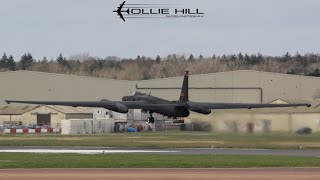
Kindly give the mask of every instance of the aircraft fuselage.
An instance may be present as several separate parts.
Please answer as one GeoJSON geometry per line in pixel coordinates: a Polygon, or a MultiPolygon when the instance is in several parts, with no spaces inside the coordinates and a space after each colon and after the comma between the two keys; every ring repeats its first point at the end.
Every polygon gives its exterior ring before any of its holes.
{"type": "MultiPolygon", "coordinates": [[[[139,92],[135,92],[133,95],[129,96],[124,96],[122,99],[122,101],[141,101],[150,103],[155,104],[160,104],[158,105],[165,104],[174,104],[180,103],[176,101],[170,101],[157,97],[149,95],[147,95],[144,93],[139,92]]],[[[183,106],[178,107],[172,106],[160,106],[156,109],[151,111],[149,109],[148,111],[152,113],[152,112],[159,113],[165,116],[172,117],[188,117],[190,113],[187,107],[183,106]]],[[[141,109],[144,110],[146,109],[141,109]]]]}

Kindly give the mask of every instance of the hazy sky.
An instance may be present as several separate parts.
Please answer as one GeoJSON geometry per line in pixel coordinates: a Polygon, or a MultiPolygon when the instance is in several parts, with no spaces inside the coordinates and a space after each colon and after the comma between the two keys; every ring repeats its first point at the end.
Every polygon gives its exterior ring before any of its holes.
{"type": "Polygon", "coordinates": [[[189,19],[128,19],[125,23],[112,12],[123,1],[113,0],[0,0],[0,53],[13,54],[17,60],[24,52],[31,52],[36,59],[45,56],[49,58],[58,56],[60,52],[67,56],[83,53],[88,53],[93,56],[105,57],[110,56],[116,56],[128,58],[135,57],[139,54],[154,57],[158,54],[162,56],[175,53],[182,54],[188,54],[192,53],[196,55],[202,54],[206,56],[243,52],[250,53],[260,52],[266,55],[281,55],[286,52],[295,53],[320,53],[320,0],[314,0],[127,0],[127,3],[174,3],[189,7],[198,8],[205,13],[205,18],[189,19]]]}

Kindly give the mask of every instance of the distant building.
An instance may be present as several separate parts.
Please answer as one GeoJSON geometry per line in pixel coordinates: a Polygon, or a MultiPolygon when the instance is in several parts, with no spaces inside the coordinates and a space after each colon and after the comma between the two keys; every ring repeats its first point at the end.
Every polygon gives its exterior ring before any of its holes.
{"type": "Polygon", "coordinates": [[[68,119],[93,119],[93,109],[89,108],[82,107],[78,107],[54,106],[49,105],[45,106],[23,105],[25,106],[17,105],[7,105],[5,106],[0,106],[0,124],[4,124],[6,123],[13,122],[17,123],[20,122],[24,125],[29,124],[45,125],[49,125],[53,127],[60,127],[61,120],[68,119]]]}
{"type": "MultiPolygon", "coordinates": [[[[252,128],[252,123],[255,132],[270,131],[284,131],[293,132],[298,128],[304,126],[309,126],[315,131],[319,131],[320,121],[320,107],[317,99],[320,99],[320,78],[313,77],[266,72],[244,70],[196,75],[191,75],[189,79],[189,97],[192,101],[215,102],[238,103],[298,103],[310,102],[314,105],[310,108],[301,107],[297,108],[277,108],[271,109],[213,110],[209,116],[192,113],[189,119],[193,119],[210,121],[215,131],[246,131],[246,128],[252,128]]],[[[5,105],[5,99],[22,100],[54,100],[77,101],[84,100],[98,101],[102,99],[117,100],[121,100],[122,97],[130,94],[134,91],[141,91],[170,100],[178,100],[183,79],[182,77],[176,77],[138,81],[129,81],[49,73],[25,71],[16,71],[14,72],[0,72],[0,82],[1,86],[0,95],[0,104],[5,105]]],[[[25,106],[17,109],[9,110],[17,107],[7,107],[0,111],[9,113],[0,113],[0,124],[5,121],[9,120],[13,121],[19,119],[25,123],[31,124],[41,122],[48,122],[48,113],[51,113],[50,118],[50,124],[59,123],[61,119],[88,119],[92,118],[92,111],[88,108],[81,108],[77,109],[65,107],[58,108],[53,106],[25,106]]],[[[115,119],[146,119],[146,115],[140,111],[130,111],[129,115],[113,114],[115,119]]]]}
{"type": "Polygon", "coordinates": [[[253,132],[263,133],[268,132],[294,132],[298,129],[303,127],[307,127],[311,128],[315,132],[320,132],[320,101],[314,100],[307,102],[312,104],[312,107],[280,108],[274,108],[252,109],[217,110],[213,110],[212,114],[205,116],[199,114],[193,113],[191,115],[188,119],[189,122],[193,121],[198,120],[209,122],[212,126],[213,131],[226,132],[249,132],[249,128],[253,128],[253,132]]]}
{"type": "MultiPolygon", "coordinates": [[[[15,71],[13,72],[0,72],[0,82],[1,86],[0,97],[0,104],[5,104],[5,99],[32,100],[99,100],[103,99],[116,100],[121,100],[122,97],[130,94],[134,91],[142,91],[157,96],[171,100],[177,100],[179,96],[182,83],[183,77],[176,77],[138,81],[131,81],[108,79],[82,76],[26,71],[15,71]]],[[[320,78],[314,77],[266,72],[241,70],[239,71],[234,71],[194,75],[191,74],[189,82],[190,90],[189,96],[191,100],[196,101],[222,102],[263,103],[268,103],[277,99],[287,99],[299,101],[320,98],[320,78]]]]}

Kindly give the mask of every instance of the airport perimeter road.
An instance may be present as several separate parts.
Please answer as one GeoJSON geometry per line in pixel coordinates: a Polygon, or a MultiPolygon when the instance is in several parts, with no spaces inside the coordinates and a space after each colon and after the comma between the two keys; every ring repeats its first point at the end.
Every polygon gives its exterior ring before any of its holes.
{"type": "Polygon", "coordinates": [[[204,180],[211,179],[238,180],[255,180],[259,179],[286,180],[320,180],[320,169],[316,168],[312,169],[288,168],[272,168],[270,169],[42,169],[22,170],[18,169],[8,170],[0,170],[0,179],[11,180],[44,180],[42,179],[51,180],[76,180],[99,179],[125,180],[130,179],[141,179],[164,180],[162,179],[171,180],[190,180],[199,179],[204,180]]]}
{"type": "Polygon", "coordinates": [[[89,154],[103,154],[103,153],[107,154],[114,153],[112,154],[121,153],[148,154],[205,154],[228,155],[264,155],[287,156],[299,156],[320,157],[320,149],[307,149],[303,150],[295,149],[237,149],[203,148],[188,148],[166,149],[162,149],[140,148],[108,148],[102,147],[104,148],[94,147],[27,147],[19,146],[15,147],[7,146],[0,146],[0,152],[18,152],[41,153],[66,153],[89,154]]]}

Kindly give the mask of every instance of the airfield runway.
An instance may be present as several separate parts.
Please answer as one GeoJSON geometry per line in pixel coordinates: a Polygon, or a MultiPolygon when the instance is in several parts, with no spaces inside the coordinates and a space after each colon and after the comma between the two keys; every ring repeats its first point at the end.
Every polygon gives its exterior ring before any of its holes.
{"type": "Polygon", "coordinates": [[[272,168],[266,169],[35,169],[25,170],[21,169],[5,170],[0,170],[0,179],[11,180],[44,180],[42,179],[51,180],[82,180],[93,179],[98,180],[102,179],[123,180],[139,180],[144,179],[160,180],[164,179],[169,180],[192,180],[196,179],[207,180],[217,179],[232,180],[255,180],[259,179],[264,180],[272,179],[273,180],[320,180],[320,168],[272,168]]]}
{"type": "Polygon", "coordinates": [[[104,148],[94,147],[34,147],[36,146],[30,147],[26,147],[20,146],[16,147],[8,146],[0,146],[0,152],[17,152],[40,153],[66,153],[89,154],[104,154],[102,153],[109,154],[124,153],[147,154],[205,154],[228,155],[263,155],[286,156],[299,156],[320,157],[320,149],[259,149],[239,149],[217,148],[187,148],[165,149],[138,148],[110,148],[102,147],[104,148]]]}

